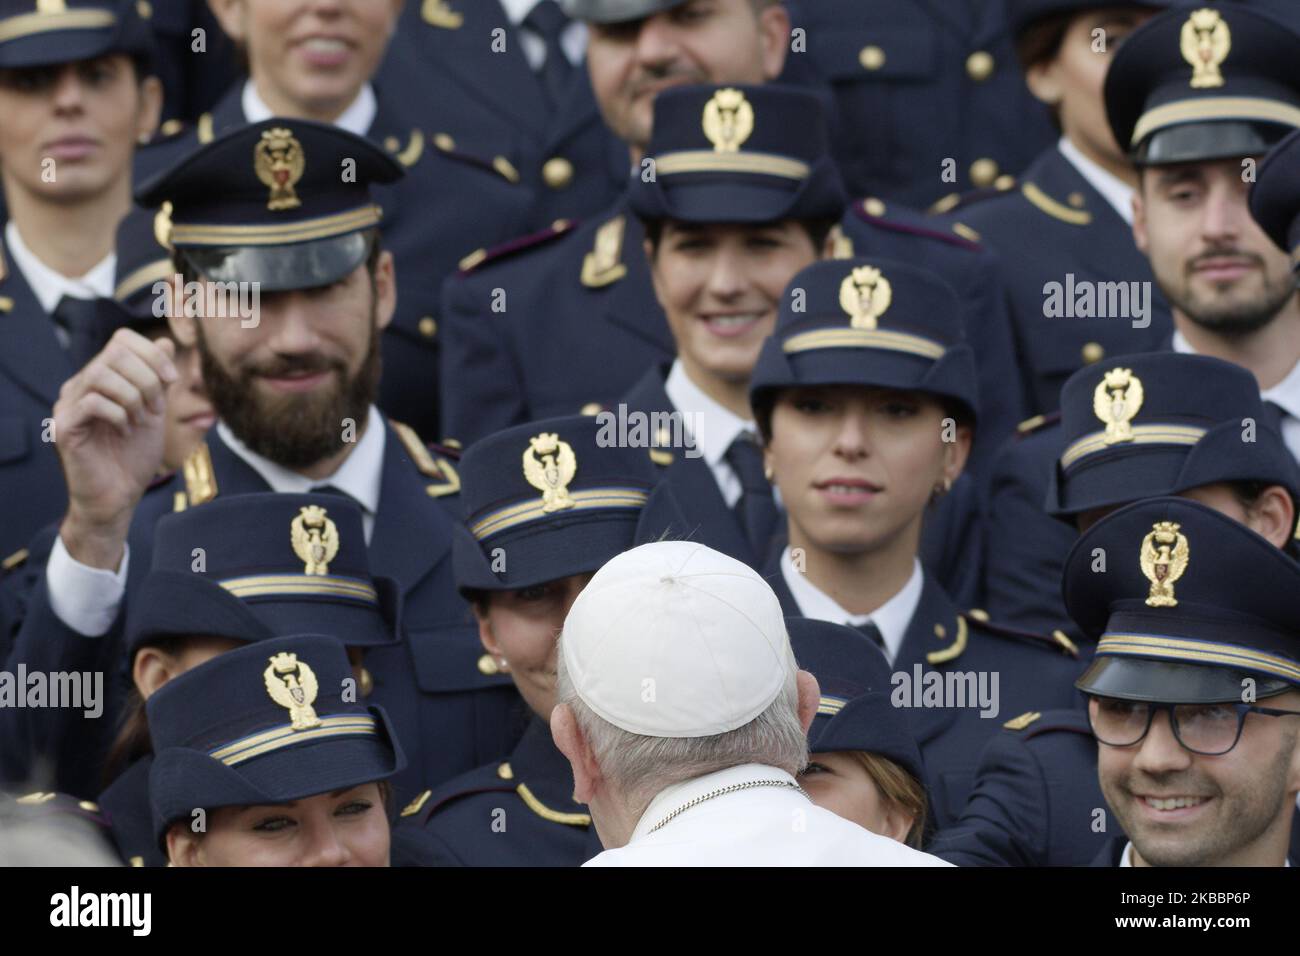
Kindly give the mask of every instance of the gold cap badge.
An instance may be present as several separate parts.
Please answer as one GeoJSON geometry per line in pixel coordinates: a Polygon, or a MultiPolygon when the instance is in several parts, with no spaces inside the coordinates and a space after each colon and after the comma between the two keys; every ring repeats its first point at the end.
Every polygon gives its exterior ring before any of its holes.
{"type": "Polygon", "coordinates": [[[1189,545],[1186,537],[1180,533],[1180,524],[1166,521],[1154,523],[1152,531],[1145,536],[1141,545],[1140,566],[1143,573],[1151,583],[1150,591],[1145,603],[1152,607],[1173,607],[1177,605],[1173,585],[1185,572],[1189,558],[1189,545]]]}
{"type": "Polygon", "coordinates": [[[1107,371],[1094,391],[1094,413],[1107,426],[1103,440],[1106,445],[1133,440],[1133,435],[1130,423],[1142,406],[1145,393],[1141,382],[1128,368],[1118,368],[1107,371]]]}
{"type": "Polygon", "coordinates": [[[725,153],[736,152],[752,134],[754,126],[754,110],[741,91],[733,88],[726,88],[718,91],[706,104],[703,116],[703,132],[713,145],[716,152],[725,153]]]}
{"type": "Polygon", "coordinates": [[[556,433],[542,433],[530,439],[529,448],[524,451],[522,460],[524,475],[528,483],[542,492],[543,512],[549,513],[574,507],[575,501],[570,497],[567,486],[576,473],[576,457],[571,446],[567,442],[561,441],[556,433]]]}
{"type": "Polygon", "coordinates": [[[295,653],[281,652],[269,658],[270,663],[263,674],[267,692],[273,701],[289,710],[294,731],[319,727],[321,723],[312,706],[318,694],[318,684],[315,674],[307,663],[298,661],[295,653]]]}
{"type": "Polygon", "coordinates": [[[877,321],[888,309],[892,301],[892,286],[876,267],[864,266],[854,269],[841,284],[839,300],[842,307],[851,317],[851,327],[857,329],[877,329],[877,321]]]}
{"type": "Polygon", "coordinates": [[[337,527],[327,516],[326,508],[316,505],[300,507],[300,513],[290,522],[291,542],[294,552],[305,563],[304,574],[309,575],[328,575],[328,564],[337,554],[340,542],[337,527]]]}
{"type": "Polygon", "coordinates": [[[259,180],[271,190],[268,205],[269,211],[282,211],[297,208],[302,204],[294,188],[305,172],[305,159],[301,145],[288,129],[278,127],[264,131],[254,150],[254,169],[259,180]]]}
{"type": "Polygon", "coordinates": [[[1191,13],[1181,30],[1180,39],[1180,48],[1183,58],[1194,68],[1190,86],[1199,89],[1224,86],[1224,80],[1220,68],[1231,48],[1231,35],[1228,25],[1217,10],[1203,7],[1191,13]]]}

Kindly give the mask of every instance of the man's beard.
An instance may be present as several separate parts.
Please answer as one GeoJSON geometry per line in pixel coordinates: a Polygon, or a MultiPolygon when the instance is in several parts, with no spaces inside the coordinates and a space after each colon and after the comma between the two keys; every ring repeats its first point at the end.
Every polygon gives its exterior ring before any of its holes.
{"type": "Polygon", "coordinates": [[[377,392],[381,366],[378,325],[373,305],[367,353],[356,375],[349,377],[344,363],[316,354],[278,358],[262,366],[247,367],[232,375],[210,353],[199,322],[198,343],[204,385],[219,417],[250,450],[290,470],[309,467],[337,453],[344,445],[345,419],[362,428],[377,392]],[[268,396],[258,391],[255,380],[261,376],[277,377],[295,373],[323,372],[335,372],[339,384],[310,393],[268,396]]]}
{"type": "Polygon", "coordinates": [[[1295,281],[1289,274],[1282,283],[1271,283],[1266,265],[1261,257],[1238,250],[1209,252],[1184,264],[1180,283],[1160,281],[1160,285],[1170,303],[1200,328],[1226,338],[1241,338],[1259,331],[1271,323],[1297,293],[1295,281]],[[1208,301],[1192,289],[1192,274],[1198,259],[1229,255],[1250,259],[1258,268],[1262,286],[1246,298],[1239,289],[1230,294],[1233,298],[1223,301],[1208,301]]]}

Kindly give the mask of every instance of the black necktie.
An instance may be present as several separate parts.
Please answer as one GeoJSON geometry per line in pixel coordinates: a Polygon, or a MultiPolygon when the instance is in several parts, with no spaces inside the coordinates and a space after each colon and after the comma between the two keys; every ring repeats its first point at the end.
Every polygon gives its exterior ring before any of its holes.
{"type": "Polygon", "coordinates": [[[889,655],[882,635],[878,627],[873,622],[869,621],[859,625],[853,625],[853,627],[864,635],[884,652],[889,655]]]}
{"type": "Polygon", "coordinates": [[[761,449],[749,434],[743,432],[733,441],[723,458],[733,470],[742,485],[742,494],[733,509],[745,531],[745,535],[756,556],[761,559],[766,556],[772,537],[778,529],[779,514],[770,484],[765,476],[761,449]]]}
{"type": "Polygon", "coordinates": [[[562,103],[573,69],[561,44],[561,35],[570,22],[555,0],[539,0],[525,18],[523,24],[545,41],[545,58],[538,72],[550,108],[555,111],[562,103]]]}
{"type": "Polygon", "coordinates": [[[68,352],[74,367],[79,370],[94,357],[103,346],[103,328],[96,300],[65,296],[60,299],[52,315],[57,324],[66,330],[69,337],[68,352]]]}

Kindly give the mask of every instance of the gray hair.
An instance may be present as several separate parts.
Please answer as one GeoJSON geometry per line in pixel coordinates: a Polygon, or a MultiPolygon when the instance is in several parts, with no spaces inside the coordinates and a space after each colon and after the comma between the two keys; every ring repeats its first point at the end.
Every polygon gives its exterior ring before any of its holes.
{"type": "Polygon", "coordinates": [[[557,655],[557,703],[568,705],[604,777],[631,807],[643,809],[657,793],[675,784],[749,762],[774,766],[797,776],[808,763],[808,743],[798,715],[797,677],[793,669],[777,698],[754,719],[732,731],[710,736],[687,738],[669,738],[641,735],[621,729],[595,713],[578,695],[565,666],[562,644],[557,655]]]}

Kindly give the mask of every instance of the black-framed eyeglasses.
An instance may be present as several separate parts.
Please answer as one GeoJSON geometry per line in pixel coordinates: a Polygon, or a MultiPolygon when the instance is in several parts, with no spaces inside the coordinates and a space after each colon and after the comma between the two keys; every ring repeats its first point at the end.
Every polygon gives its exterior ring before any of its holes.
{"type": "Polygon", "coordinates": [[[1116,747],[1127,747],[1141,742],[1149,731],[1155,714],[1160,711],[1168,711],[1171,728],[1176,740],[1187,750],[1200,755],[1217,756],[1230,752],[1239,742],[1246,714],[1253,713],[1271,717],[1300,716],[1300,711],[1283,710],[1236,702],[1200,704],[1155,703],[1094,696],[1089,699],[1089,721],[1094,735],[1100,743],[1116,747]]]}

